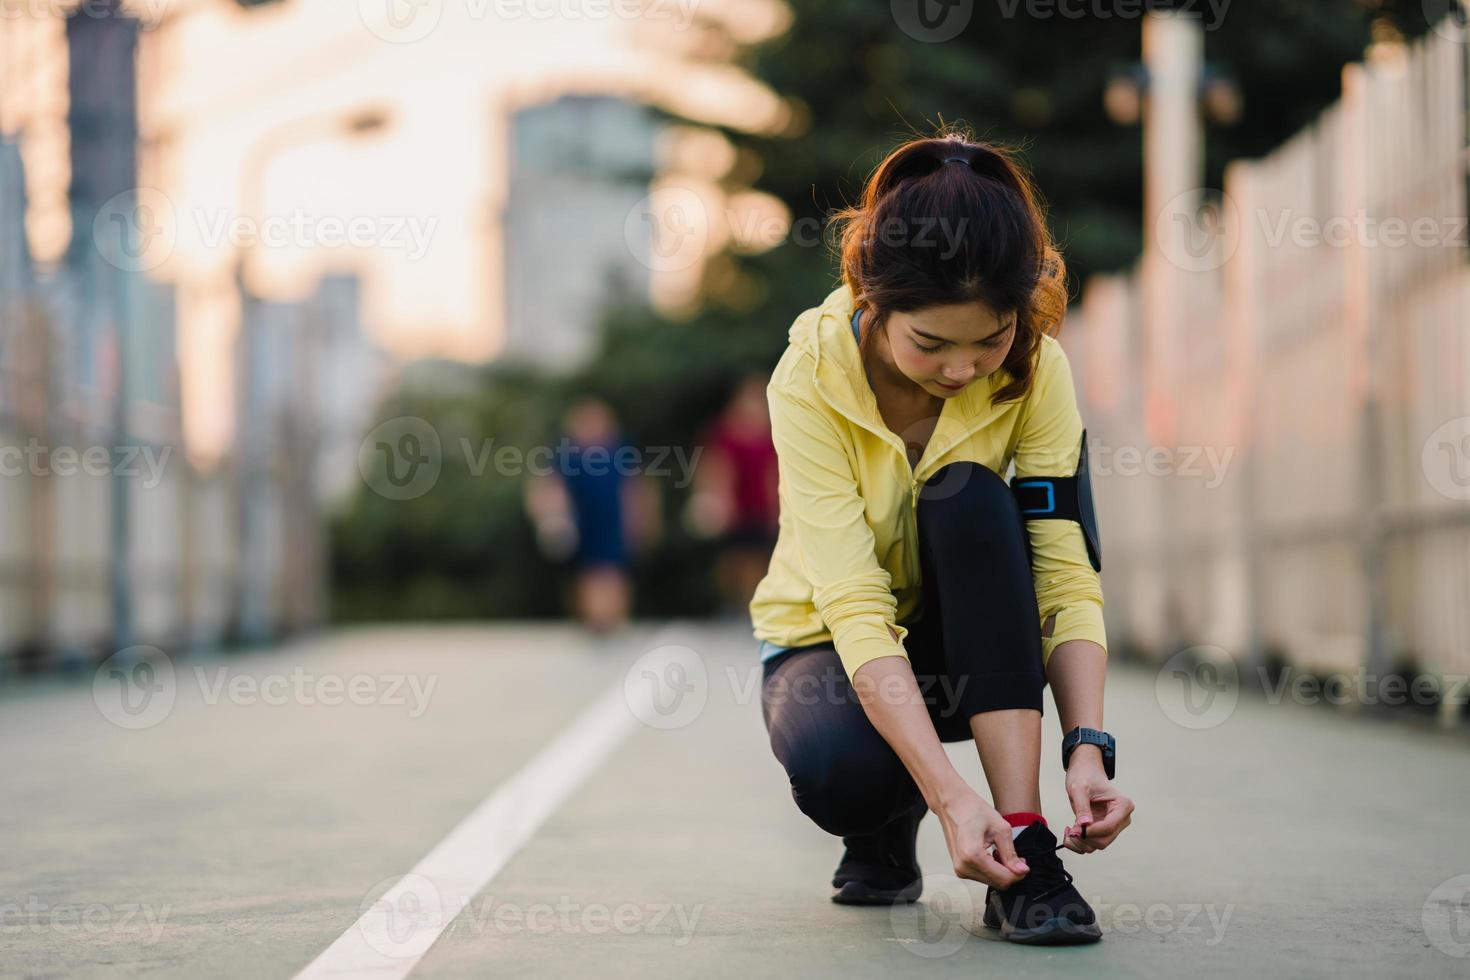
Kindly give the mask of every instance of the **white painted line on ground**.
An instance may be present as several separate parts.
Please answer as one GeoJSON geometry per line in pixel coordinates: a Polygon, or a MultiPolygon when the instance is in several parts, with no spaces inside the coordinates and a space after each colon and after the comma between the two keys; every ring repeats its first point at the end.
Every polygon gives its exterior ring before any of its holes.
{"type": "MultiPolygon", "coordinates": [[[[640,718],[648,716],[646,705],[629,703],[644,687],[626,685],[622,676],[532,760],[482,802],[407,874],[390,887],[354,924],[296,976],[296,980],[347,976],[391,980],[406,977],[460,912],[474,899],[569,795],[640,725],[640,718]]],[[[653,648],[666,641],[679,627],[666,628],[647,645],[653,648]]]]}

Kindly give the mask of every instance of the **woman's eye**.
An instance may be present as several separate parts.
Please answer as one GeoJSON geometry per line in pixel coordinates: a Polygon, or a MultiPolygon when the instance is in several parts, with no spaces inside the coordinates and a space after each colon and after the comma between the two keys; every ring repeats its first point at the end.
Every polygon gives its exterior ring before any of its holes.
{"type": "Polygon", "coordinates": [[[940,344],[932,347],[926,347],[915,342],[914,346],[920,351],[926,353],[936,353],[940,348],[940,344]]]}

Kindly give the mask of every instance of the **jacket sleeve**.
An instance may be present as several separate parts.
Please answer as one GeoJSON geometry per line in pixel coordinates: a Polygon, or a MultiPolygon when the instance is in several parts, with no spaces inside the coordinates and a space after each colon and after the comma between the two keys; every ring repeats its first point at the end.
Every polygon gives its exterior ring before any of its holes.
{"type": "MultiPolygon", "coordinates": [[[[1041,624],[1054,613],[1056,618],[1052,635],[1042,639],[1044,665],[1058,644],[1073,639],[1088,639],[1107,649],[1100,578],[1089,561],[1082,529],[1075,521],[1060,519],[1027,520],[1025,524],[1031,547],[1033,577],[1041,624]]],[[[1069,361],[1058,344],[1050,357],[1043,357],[1014,455],[1016,477],[1071,476],[1076,470],[1084,426],[1078,410],[1069,361]]]]}
{"type": "Polygon", "coordinates": [[[861,495],[838,426],[823,410],[773,384],[768,389],[772,439],[776,450],[781,504],[788,516],[805,576],[812,587],[812,598],[849,678],[868,660],[895,655],[909,659],[902,642],[908,628],[896,624],[897,602],[891,590],[891,577],[876,558],[874,535],[864,516],[866,505],[861,495]]]}

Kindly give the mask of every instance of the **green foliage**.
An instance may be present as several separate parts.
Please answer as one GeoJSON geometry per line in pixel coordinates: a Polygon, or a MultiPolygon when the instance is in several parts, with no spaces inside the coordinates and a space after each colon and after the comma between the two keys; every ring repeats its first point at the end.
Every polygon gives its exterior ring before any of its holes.
{"type": "Polygon", "coordinates": [[[405,392],[383,408],[379,417],[412,416],[430,421],[440,438],[442,469],[431,490],[410,500],[391,500],[364,486],[346,509],[332,520],[333,615],[340,620],[488,617],[554,614],[555,571],[536,551],[533,532],[521,506],[522,477],[513,471],[497,472],[492,453],[502,446],[518,447],[523,452],[544,441],[542,431],[550,410],[546,385],[532,374],[484,371],[476,391],[463,395],[405,392]]]}
{"type": "MultiPolygon", "coordinates": [[[[976,2],[960,35],[942,43],[919,41],[897,28],[888,3],[836,3],[831,0],[791,0],[795,21],[787,35],[750,53],[749,66],[767,85],[805,107],[810,127],[797,138],[754,138],[729,130],[728,137],[766,162],[758,186],[783,200],[797,218],[819,216],[857,199],[863,180],[891,148],[904,139],[930,135],[939,122],[967,122],[979,137],[1020,146],[1049,207],[1050,225],[1079,284],[1089,275],[1130,266],[1141,247],[1142,161],[1140,128],[1115,124],[1103,110],[1103,93],[1111,74],[1141,60],[1141,21],[1120,12],[1141,6],[1117,2],[976,2]],[[1026,16],[1027,9],[1073,11],[1073,15],[1026,16]]],[[[1393,0],[1361,5],[1351,0],[1233,0],[1215,17],[1206,13],[1205,58],[1211,68],[1235,80],[1243,95],[1244,113],[1237,124],[1207,126],[1206,185],[1219,188],[1229,159],[1259,155],[1292,135],[1339,95],[1341,66],[1361,57],[1374,25],[1411,36],[1424,30],[1420,4],[1393,0]]],[[[1209,12],[1207,3],[1193,2],[1189,9],[1209,12]]]]}
{"type": "MultiPolygon", "coordinates": [[[[708,306],[691,321],[667,320],[628,302],[609,308],[600,348],[586,368],[569,377],[546,377],[529,370],[492,367],[477,374],[467,394],[409,390],[378,416],[415,415],[433,422],[444,445],[444,471],[432,491],[411,501],[391,501],[365,490],[333,523],[335,614],[342,619],[558,616],[566,576],[540,556],[522,506],[522,477],[472,471],[461,444],[530,447],[555,440],[561,411],[580,393],[598,393],[614,407],[631,442],[641,447],[679,446],[688,454],[743,372],[771,369],[786,345],[789,323],[838,283],[835,257],[825,236],[808,234],[760,255],[721,256],[713,265],[726,287],[711,282],[708,306]]],[[[1141,132],[1112,122],[1103,111],[1103,91],[1111,72],[1140,58],[1140,23],[1136,17],[1026,17],[1004,17],[1008,4],[974,4],[970,26],[952,42],[921,43],[896,28],[888,3],[789,0],[796,18],[788,34],[740,54],[741,64],[774,90],[803,107],[811,125],[795,137],[757,137],[726,130],[731,141],[761,164],[754,186],[779,198],[809,231],[835,208],[855,201],[867,174],[900,139],[931,133],[938,122],[966,122],[979,136],[1020,146],[1049,206],[1049,222],[1071,268],[1073,294],[1087,274],[1124,268],[1134,261],[1141,243],[1141,132]]],[[[1423,31],[1422,5],[1410,0],[1384,0],[1369,9],[1345,0],[1236,0],[1205,38],[1205,59],[1240,85],[1245,112],[1237,126],[1207,128],[1207,183],[1218,187],[1228,159],[1261,154],[1302,127],[1338,95],[1341,65],[1360,56],[1377,17],[1376,33],[1423,31]]],[[[696,615],[714,610],[709,545],[689,538],[678,520],[688,489],[662,480],[665,538],[634,567],[637,615],[696,615]]]]}

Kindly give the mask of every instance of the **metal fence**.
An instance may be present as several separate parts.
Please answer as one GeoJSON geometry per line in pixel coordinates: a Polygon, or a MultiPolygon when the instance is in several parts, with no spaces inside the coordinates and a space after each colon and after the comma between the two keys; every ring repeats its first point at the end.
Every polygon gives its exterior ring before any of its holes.
{"type": "Polygon", "coordinates": [[[253,323],[235,345],[240,409],[234,445],[228,455],[206,470],[185,455],[171,286],[139,280],[126,336],[134,346],[125,438],[119,441],[115,418],[115,381],[107,381],[111,328],[95,332],[96,311],[67,298],[72,292],[65,276],[0,291],[0,607],[0,664],[96,661],[129,644],[151,644],[173,652],[225,643],[266,641],[321,624],[327,616],[325,526],[328,508],[352,486],[338,470],[355,464],[364,406],[370,409],[383,386],[381,362],[363,344],[357,327],[356,279],[330,276],[300,304],[256,304],[253,323]],[[320,366],[340,361],[361,369],[336,381],[320,366]]]}
{"type": "MultiPolygon", "coordinates": [[[[100,403],[71,377],[66,305],[54,301],[56,285],[41,285],[21,297],[9,296],[1,355],[0,439],[5,464],[0,480],[0,663],[18,658],[39,662],[100,659],[124,643],[150,643],[171,650],[220,642],[230,635],[239,564],[231,501],[235,494],[229,470],[203,473],[184,458],[177,407],[141,399],[133,403],[134,433],[118,455],[107,415],[87,410],[100,403]],[[130,623],[125,633],[119,632],[113,558],[120,539],[127,541],[127,560],[122,570],[130,623]],[[119,498],[113,491],[115,481],[127,480],[128,492],[119,498]],[[119,518],[128,524],[125,536],[115,533],[119,518]]],[[[171,355],[161,368],[173,370],[171,355]]],[[[172,332],[170,317],[161,321],[172,332]]]]}
{"type": "Polygon", "coordinates": [[[1342,98],[1309,127],[1263,159],[1231,163],[1222,194],[1202,195],[1184,248],[1153,243],[1134,273],[1091,280],[1064,333],[1090,434],[1102,531],[1109,641],[1160,658],[1197,643],[1218,646],[1243,665],[1279,659],[1304,670],[1381,672],[1404,667],[1443,678],[1470,673],[1470,253],[1466,239],[1467,139],[1470,75],[1464,31],[1448,20],[1400,53],[1344,69],[1342,98]],[[1174,295],[1176,316],[1149,323],[1150,295],[1174,295]]]}

